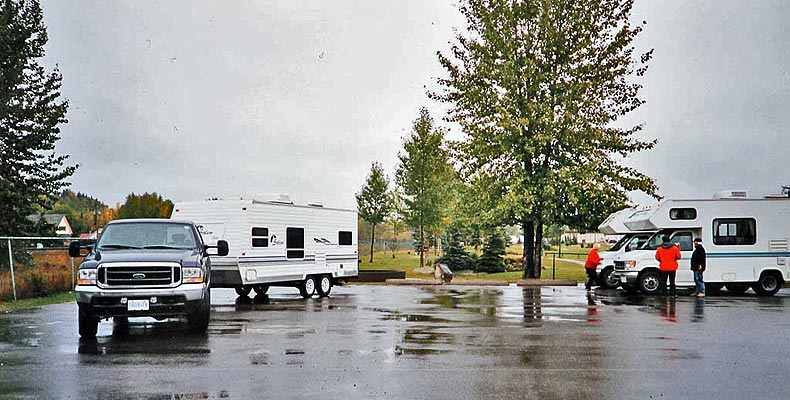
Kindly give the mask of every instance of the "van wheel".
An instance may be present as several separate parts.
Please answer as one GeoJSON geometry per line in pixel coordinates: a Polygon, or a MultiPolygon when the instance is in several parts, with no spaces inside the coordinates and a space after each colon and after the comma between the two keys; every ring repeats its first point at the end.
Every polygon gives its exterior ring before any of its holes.
{"type": "Polygon", "coordinates": [[[620,280],[615,276],[613,267],[604,268],[599,276],[599,283],[601,287],[608,288],[615,288],[620,284],[620,280]]]}
{"type": "Polygon", "coordinates": [[[247,286],[242,286],[240,287],[235,287],[234,289],[237,295],[243,297],[248,296],[251,291],[252,288],[247,286]]]}
{"type": "Polygon", "coordinates": [[[312,276],[308,276],[301,284],[299,287],[300,293],[303,298],[308,298],[312,297],[316,290],[316,279],[312,276]]]}
{"type": "Polygon", "coordinates": [[[331,291],[332,287],[332,278],[328,275],[322,275],[319,280],[317,288],[318,290],[319,297],[325,297],[329,295],[331,291]]]}
{"type": "Polygon", "coordinates": [[[770,272],[766,272],[761,275],[759,279],[752,287],[757,294],[761,296],[770,296],[776,294],[782,286],[781,280],[777,276],[776,274],[770,272]]]}
{"type": "Polygon", "coordinates": [[[189,330],[193,332],[203,333],[206,332],[210,318],[210,290],[207,289],[204,294],[204,298],[200,303],[200,304],[194,312],[187,315],[187,321],[189,326],[189,330]]]}
{"type": "Polygon", "coordinates": [[[727,283],[729,284],[725,284],[725,286],[730,295],[742,295],[749,287],[749,285],[744,283],[727,283]]]}
{"type": "Polygon", "coordinates": [[[648,295],[653,295],[658,293],[660,288],[659,281],[659,276],[658,272],[654,271],[646,271],[641,274],[638,279],[639,287],[642,292],[648,295]]]}
{"type": "Polygon", "coordinates": [[[269,285],[257,285],[255,286],[254,287],[254,291],[255,291],[257,295],[265,295],[267,292],[269,288],[269,285]]]}
{"type": "Polygon", "coordinates": [[[78,322],[79,334],[81,338],[95,338],[97,331],[98,327],[99,319],[91,315],[84,307],[80,306],[78,312],[78,322]]]}

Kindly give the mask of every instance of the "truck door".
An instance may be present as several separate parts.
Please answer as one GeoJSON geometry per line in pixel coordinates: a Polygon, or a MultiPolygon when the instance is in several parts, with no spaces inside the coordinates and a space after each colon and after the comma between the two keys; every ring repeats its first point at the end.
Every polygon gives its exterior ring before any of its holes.
{"type": "Polygon", "coordinates": [[[694,284],[693,273],[690,269],[690,259],[693,252],[693,234],[689,231],[680,231],[673,234],[670,241],[679,246],[682,257],[678,264],[679,265],[676,277],[676,283],[679,285],[689,286],[694,284]]]}

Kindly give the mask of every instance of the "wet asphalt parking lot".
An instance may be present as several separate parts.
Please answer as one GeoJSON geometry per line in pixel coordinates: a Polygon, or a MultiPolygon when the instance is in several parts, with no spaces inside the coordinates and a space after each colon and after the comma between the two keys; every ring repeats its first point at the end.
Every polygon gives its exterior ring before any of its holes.
{"type": "Polygon", "coordinates": [[[589,300],[582,287],[400,287],[353,285],[335,288],[330,298],[303,300],[294,289],[271,288],[270,296],[244,301],[231,290],[212,290],[212,318],[207,335],[185,334],[182,321],[131,320],[127,330],[102,321],[96,342],[80,342],[77,333],[77,309],[75,303],[48,306],[0,316],[0,398],[144,398],[167,399],[228,398],[450,398],[631,399],[778,399],[790,397],[790,317],[790,290],[784,289],[775,297],[761,298],[754,295],[697,298],[627,297],[619,291],[601,291],[589,300]]]}

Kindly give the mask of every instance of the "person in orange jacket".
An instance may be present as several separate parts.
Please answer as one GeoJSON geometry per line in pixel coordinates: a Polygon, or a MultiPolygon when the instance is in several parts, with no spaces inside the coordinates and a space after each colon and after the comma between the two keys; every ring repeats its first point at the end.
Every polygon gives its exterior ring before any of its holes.
{"type": "Polygon", "coordinates": [[[659,261],[660,277],[659,281],[661,294],[667,295],[667,279],[669,279],[669,283],[671,295],[677,297],[676,290],[675,280],[678,267],[678,262],[681,258],[679,247],[671,243],[669,236],[662,236],[662,244],[656,251],[655,259],[659,261]]]}
{"type": "Polygon", "coordinates": [[[588,294],[592,294],[592,286],[596,279],[596,272],[597,266],[601,263],[602,259],[599,254],[598,251],[601,247],[600,243],[593,243],[593,248],[589,253],[586,261],[584,265],[588,278],[585,286],[588,294]]]}

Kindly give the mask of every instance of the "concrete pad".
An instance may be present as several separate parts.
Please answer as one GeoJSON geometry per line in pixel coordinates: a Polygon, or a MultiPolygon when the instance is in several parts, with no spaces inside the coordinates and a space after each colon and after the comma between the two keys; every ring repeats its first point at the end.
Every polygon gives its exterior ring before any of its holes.
{"type": "Polygon", "coordinates": [[[509,282],[506,280],[453,280],[448,284],[455,286],[509,286],[509,282]]]}
{"type": "Polygon", "coordinates": [[[577,286],[577,281],[573,280],[559,280],[537,279],[522,279],[517,281],[518,286],[526,287],[549,286],[577,286]]]}

